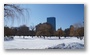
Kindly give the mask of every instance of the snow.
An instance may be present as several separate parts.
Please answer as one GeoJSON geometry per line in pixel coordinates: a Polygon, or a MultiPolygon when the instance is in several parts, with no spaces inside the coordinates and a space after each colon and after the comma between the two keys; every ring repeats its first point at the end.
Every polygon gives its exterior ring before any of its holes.
{"type": "Polygon", "coordinates": [[[40,37],[34,36],[33,38],[30,36],[25,36],[25,38],[23,38],[23,36],[18,37],[20,36],[14,36],[14,40],[6,41],[4,41],[4,48],[7,49],[55,49],[56,46],[56,49],[71,49],[69,48],[76,49],[83,49],[84,47],[84,39],[81,40],[76,38],[77,37],[65,37],[67,38],[61,37],[61,39],[58,39],[58,37],[50,37],[52,38],[48,37],[45,37],[45,40],[43,37],[39,38],[40,37]]]}
{"type": "Polygon", "coordinates": [[[4,41],[8,41],[13,40],[13,37],[6,37],[8,36],[4,37],[4,41]]]}
{"type": "Polygon", "coordinates": [[[50,47],[47,49],[83,49],[84,48],[84,44],[79,43],[75,42],[71,43],[68,43],[67,45],[64,43],[60,44],[56,46],[50,47]]]}

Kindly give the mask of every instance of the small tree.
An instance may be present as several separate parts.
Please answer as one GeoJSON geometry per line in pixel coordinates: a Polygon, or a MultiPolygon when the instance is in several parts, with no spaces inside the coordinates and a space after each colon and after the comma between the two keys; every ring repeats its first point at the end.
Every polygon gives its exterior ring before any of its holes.
{"type": "Polygon", "coordinates": [[[19,27],[18,30],[18,35],[23,36],[23,38],[26,38],[24,36],[28,36],[29,31],[29,27],[25,26],[27,25],[23,25],[19,27]]]}
{"type": "Polygon", "coordinates": [[[74,26],[72,24],[70,27],[70,34],[68,35],[73,36],[74,36],[74,31],[75,33],[74,28],[74,26]]]}
{"type": "Polygon", "coordinates": [[[10,36],[14,36],[15,32],[14,34],[14,30],[8,27],[4,27],[4,38],[6,36],[12,38],[14,38],[10,36]]]}
{"type": "Polygon", "coordinates": [[[30,26],[31,33],[30,31],[32,37],[32,39],[34,35],[35,37],[35,27],[34,26],[30,26]]]}
{"type": "Polygon", "coordinates": [[[70,32],[70,29],[68,28],[64,30],[65,35],[64,33],[65,38],[66,37],[69,36],[70,32]]]}
{"type": "Polygon", "coordinates": [[[59,40],[62,35],[63,37],[63,31],[61,27],[60,29],[58,29],[56,34],[59,38],[59,40]]]}

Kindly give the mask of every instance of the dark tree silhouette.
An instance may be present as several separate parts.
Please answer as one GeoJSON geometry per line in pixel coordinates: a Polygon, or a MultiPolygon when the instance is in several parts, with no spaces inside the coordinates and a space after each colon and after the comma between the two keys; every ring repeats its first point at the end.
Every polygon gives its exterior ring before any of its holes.
{"type": "Polygon", "coordinates": [[[69,36],[70,30],[69,28],[68,28],[64,30],[64,35],[65,37],[69,36]]]}
{"type": "Polygon", "coordinates": [[[17,32],[19,33],[16,33],[20,36],[23,36],[24,39],[26,35],[27,36],[28,36],[29,30],[29,28],[25,25],[23,25],[19,27],[17,32]]]}
{"type": "Polygon", "coordinates": [[[15,4],[4,4],[4,17],[8,18],[9,17],[13,18],[18,17],[21,15],[23,15],[24,8],[21,8],[19,5],[15,4]]]}
{"type": "Polygon", "coordinates": [[[33,39],[33,36],[35,36],[35,27],[34,26],[30,26],[31,33],[30,31],[30,33],[33,39]]]}
{"type": "Polygon", "coordinates": [[[75,28],[75,36],[78,36],[76,37],[82,39],[83,36],[84,38],[84,24],[82,23],[76,23],[73,25],[75,28]]]}
{"type": "Polygon", "coordinates": [[[54,30],[52,26],[48,23],[44,23],[42,24],[38,24],[36,27],[36,35],[39,36],[43,36],[45,39],[45,36],[53,36],[54,32],[54,30]]]}
{"type": "Polygon", "coordinates": [[[60,40],[61,35],[62,37],[64,33],[63,32],[62,28],[61,28],[57,30],[57,35],[59,38],[60,40]]]}

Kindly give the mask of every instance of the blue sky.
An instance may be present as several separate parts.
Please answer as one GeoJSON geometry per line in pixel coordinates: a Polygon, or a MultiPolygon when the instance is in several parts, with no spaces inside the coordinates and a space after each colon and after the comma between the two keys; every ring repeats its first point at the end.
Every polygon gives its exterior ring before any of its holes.
{"type": "MultiPolygon", "coordinates": [[[[61,27],[63,29],[69,28],[71,24],[72,25],[76,23],[82,23],[84,20],[84,4],[24,4],[22,5],[21,3],[21,7],[26,8],[30,10],[29,13],[29,17],[27,17],[27,14],[25,18],[30,18],[28,19],[27,20],[26,26],[27,24],[27,26],[34,25],[34,26],[40,23],[43,23],[47,21],[47,17],[56,17],[56,29],[60,28],[61,27]]],[[[17,22],[16,20],[13,26],[19,26],[17,23],[17,22]]],[[[23,23],[24,22],[20,23],[23,24],[23,23]]]]}

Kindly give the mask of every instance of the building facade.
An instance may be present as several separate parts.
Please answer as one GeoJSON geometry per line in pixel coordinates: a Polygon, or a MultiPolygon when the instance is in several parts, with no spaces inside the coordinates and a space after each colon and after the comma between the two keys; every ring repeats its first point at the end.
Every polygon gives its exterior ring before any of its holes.
{"type": "Polygon", "coordinates": [[[47,19],[47,23],[51,24],[55,31],[56,29],[56,18],[54,17],[48,17],[47,19]]]}

